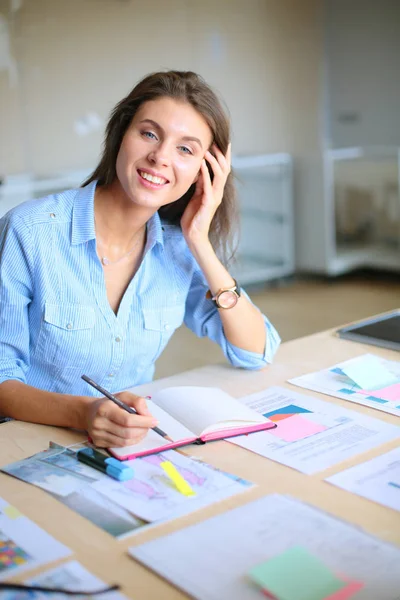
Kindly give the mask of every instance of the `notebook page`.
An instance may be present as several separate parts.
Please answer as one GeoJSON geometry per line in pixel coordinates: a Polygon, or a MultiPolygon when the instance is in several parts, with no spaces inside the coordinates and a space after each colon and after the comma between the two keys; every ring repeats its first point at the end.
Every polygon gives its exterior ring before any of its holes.
{"type": "MultiPolygon", "coordinates": [[[[147,406],[153,416],[159,420],[159,428],[166,432],[173,441],[177,441],[196,437],[194,433],[177,421],[160,407],[155,404],[152,400],[147,400],[147,406]]],[[[128,446],[121,448],[112,448],[110,449],[116,456],[124,456],[169,445],[170,442],[152,430],[149,430],[145,438],[140,442],[134,445],[128,446]]]]}
{"type": "Polygon", "coordinates": [[[186,427],[199,436],[203,433],[228,427],[250,425],[269,421],[262,415],[244,405],[221,389],[213,387],[185,386],[177,386],[158,391],[153,396],[154,402],[186,427]]]}

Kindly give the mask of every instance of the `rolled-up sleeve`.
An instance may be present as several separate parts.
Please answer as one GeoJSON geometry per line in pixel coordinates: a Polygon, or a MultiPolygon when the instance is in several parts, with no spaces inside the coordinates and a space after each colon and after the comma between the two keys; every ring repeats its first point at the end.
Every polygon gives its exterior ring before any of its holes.
{"type": "Polygon", "coordinates": [[[0,383],[11,378],[25,382],[25,374],[29,367],[29,330],[28,307],[32,299],[33,266],[32,261],[32,241],[29,229],[18,215],[7,215],[0,220],[0,383]]]}
{"type": "MultiPolygon", "coordinates": [[[[233,366],[253,370],[260,369],[271,363],[281,341],[278,333],[267,317],[263,315],[266,337],[266,345],[263,354],[251,352],[237,347],[230,343],[225,336],[218,310],[205,296],[208,287],[200,271],[195,271],[186,301],[185,320],[185,325],[200,337],[207,337],[219,345],[227,359],[233,366]]],[[[242,293],[251,301],[247,293],[242,288],[242,293]]]]}

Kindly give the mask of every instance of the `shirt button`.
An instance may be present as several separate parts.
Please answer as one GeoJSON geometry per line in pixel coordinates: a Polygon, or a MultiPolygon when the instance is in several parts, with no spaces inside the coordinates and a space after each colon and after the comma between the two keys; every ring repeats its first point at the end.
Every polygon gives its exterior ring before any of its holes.
{"type": "Polygon", "coordinates": [[[170,329],[170,325],[167,323],[164,324],[164,329],[167,330],[169,330],[170,329]]]}
{"type": "Polygon", "coordinates": [[[115,342],[117,342],[117,343],[121,342],[121,338],[119,336],[115,338],[115,342]]]}
{"type": "Polygon", "coordinates": [[[67,329],[72,329],[73,325],[72,323],[69,323],[66,325],[67,329]]]}
{"type": "Polygon", "coordinates": [[[114,377],[114,373],[109,373],[108,376],[109,377],[111,378],[114,377]]]}
{"type": "Polygon", "coordinates": [[[54,219],[55,217],[56,219],[56,217],[55,213],[50,213],[50,217],[54,219]]]}

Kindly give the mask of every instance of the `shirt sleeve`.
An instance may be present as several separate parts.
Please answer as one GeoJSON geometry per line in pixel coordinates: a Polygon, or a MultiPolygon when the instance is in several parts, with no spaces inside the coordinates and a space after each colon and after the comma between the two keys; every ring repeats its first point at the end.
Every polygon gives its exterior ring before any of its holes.
{"type": "MultiPolygon", "coordinates": [[[[196,270],[194,274],[186,302],[185,318],[184,323],[199,337],[206,337],[219,344],[228,361],[234,366],[254,370],[260,369],[272,362],[275,353],[281,341],[278,333],[267,317],[263,315],[266,332],[266,345],[263,353],[261,354],[241,349],[235,346],[228,341],[224,333],[222,324],[217,307],[210,300],[205,297],[208,287],[206,282],[200,270],[196,270]]],[[[242,288],[241,293],[251,301],[248,295],[242,288]]]]}
{"type": "Polygon", "coordinates": [[[0,383],[11,378],[25,383],[25,374],[29,367],[29,330],[28,307],[32,298],[33,267],[32,260],[32,241],[30,232],[20,217],[11,213],[0,219],[0,383]]]}

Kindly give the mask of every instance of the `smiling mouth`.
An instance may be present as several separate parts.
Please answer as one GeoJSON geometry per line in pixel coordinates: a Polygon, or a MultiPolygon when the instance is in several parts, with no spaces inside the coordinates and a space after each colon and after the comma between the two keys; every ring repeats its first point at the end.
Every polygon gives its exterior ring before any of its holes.
{"type": "Polygon", "coordinates": [[[144,179],[149,182],[156,185],[160,185],[161,186],[167,184],[165,183],[169,183],[168,180],[162,177],[152,175],[146,171],[138,170],[139,175],[144,179]]]}

